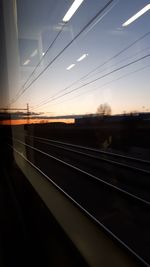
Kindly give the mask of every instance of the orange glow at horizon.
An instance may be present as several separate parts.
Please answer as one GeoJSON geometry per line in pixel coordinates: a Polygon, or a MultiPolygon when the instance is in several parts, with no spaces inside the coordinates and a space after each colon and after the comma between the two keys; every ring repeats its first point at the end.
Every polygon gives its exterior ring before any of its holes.
{"type": "MultiPolygon", "coordinates": [[[[70,123],[74,123],[74,119],[30,119],[29,122],[29,124],[37,124],[35,123],[40,124],[45,123],[60,122],[68,124],[70,123]]],[[[23,120],[4,120],[0,122],[0,125],[22,125],[27,124],[27,120],[25,119],[21,119],[23,120]]]]}

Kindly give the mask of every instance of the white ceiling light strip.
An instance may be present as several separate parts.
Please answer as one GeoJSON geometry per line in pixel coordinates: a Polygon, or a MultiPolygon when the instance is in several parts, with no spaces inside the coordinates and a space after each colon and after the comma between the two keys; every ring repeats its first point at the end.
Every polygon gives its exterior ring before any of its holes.
{"type": "Polygon", "coordinates": [[[142,9],[134,15],[124,23],[122,25],[123,27],[127,26],[136,20],[148,11],[150,10],[150,4],[147,5],[142,9]]]}
{"type": "Polygon", "coordinates": [[[62,20],[64,21],[62,22],[68,22],[77,10],[84,0],[75,0],[65,15],[62,20]]]}

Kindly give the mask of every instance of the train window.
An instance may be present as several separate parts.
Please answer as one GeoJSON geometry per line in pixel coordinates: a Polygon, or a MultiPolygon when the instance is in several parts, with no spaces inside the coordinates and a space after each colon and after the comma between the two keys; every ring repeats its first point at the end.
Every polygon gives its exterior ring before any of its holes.
{"type": "Polygon", "coordinates": [[[150,242],[150,180],[150,92],[149,88],[150,80],[150,32],[149,28],[150,10],[150,2],[146,0],[127,1],[117,0],[19,0],[13,1],[1,1],[3,6],[3,25],[5,43],[2,47],[4,64],[2,68],[0,119],[0,124],[3,134],[3,140],[14,155],[14,160],[21,171],[25,171],[25,166],[28,162],[31,167],[50,179],[52,183],[68,196],[106,235],[141,263],[146,266],[150,266],[150,256],[149,252],[150,242]],[[5,138],[6,131],[9,136],[5,138]]]}

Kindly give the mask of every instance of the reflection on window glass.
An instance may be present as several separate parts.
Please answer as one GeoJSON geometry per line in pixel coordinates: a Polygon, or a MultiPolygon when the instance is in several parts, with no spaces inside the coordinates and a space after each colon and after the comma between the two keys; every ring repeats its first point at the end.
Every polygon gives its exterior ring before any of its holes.
{"type": "Polygon", "coordinates": [[[149,61],[149,53],[150,49],[149,44],[149,1],[108,1],[79,1],[77,10],[75,10],[71,18],[64,22],[63,18],[71,8],[72,1],[44,1],[44,2],[38,1],[34,2],[22,1],[18,1],[17,5],[18,21],[18,33],[20,65],[19,70],[20,75],[19,86],[12,93],[14,100],[11,104],[16,107],[25,106],[28,101],[30,107],[30,111],[35,112],[38,117],[41,113],[45,116],[60,116],[86,114],[95,114],[100,104],[107,103],[111,108],[111,115],[121,114],[138,113],[144,113],[149,111],[149,89],[148,85],[149,61]]]}
{"type": "Polygon", "coordinates": [[[9,92],[9,100],[6,104],[7,117],[3,109],[2,124],[10,124],[19,129],[19,125],[24,125],[25,137],[23,141],[20,129],[14,144],[19,152],[47,175],[54,178],[54,182],[59,186],[105,227],[121,243],[144,264],[150,264],[149,248],[150,244],[149,214],[150,202],[149,192],[150,160],[150,92],[149,88],[150,80],[150,31],[149,27],[150,13],[150,2],[146,0],[127,1],[117,0],[79,0],[54,0],[17,0],[17,37],[16,48],[18,53],[16,61],[17,83],[9,92]],[[26,147],[24,154],[22,147],[23,143],[26,147]],[[11,121],[7,115],[11,115],[11,121]]]}

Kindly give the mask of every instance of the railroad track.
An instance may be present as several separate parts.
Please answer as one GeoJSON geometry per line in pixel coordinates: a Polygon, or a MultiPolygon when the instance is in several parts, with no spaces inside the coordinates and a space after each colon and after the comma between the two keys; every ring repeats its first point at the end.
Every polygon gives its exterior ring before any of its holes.
{"type": "Polygon", "coordinates": [[[96,159],[107,162],[114,165],[120,166],[123,168],[127,168],[135,171],[140,172],[144,174],[150,175],[150,161],[138,158],[127,156],[121,154],[105,151],[87,147],[77,145],[63,142],[58,141],[50,139],[43,138],[35,136],[30,136],[33,138],[47,144],[51,145],[67,150],[71,151],[75,153],[81,154],[85,156],[92,157],[90,158],[96,159]]]}
{"type": "MultiPolygon", "coordinates": [[[[22,146],[26,146],[26,152],[29,162],[39,169],[48,177],[53,177],[52,180],[77,203],[93,217],[97,221],[112,234],[113,238],[114,237],[133,253],[145,266],[149,266],[150,260],[149,254],[150,240],[150,233],[149,224],[150,220],[149,216],[150,208],[150,203],[148,201],[119,187],[107,182],[99,177],[96,176],[66,161],[66,156],[64,161],[58,156],[54,155],[54,151],[48,152],[48,145],[46,140],[46,142],[41,150],[37,145],[34,147],[19,140],[15,140],[16,145],[18,148],[18,152],[22,156],[26,158],[22,153],[22,146]],[[34,158],[32,156],[34,152],[34,158]]],[[[59,149],[55,145],[55,149],[59,149]]],[[[68,152],[71,154],[70,149],[68,152]]]]}
{"type": "Polygon", "coordinates": [[[112,156],[123,159],[124,161],[124,156],[112,153],[108,153],[106,152],[80,146],[75,145],[42,138],[38,137],[33,137],[34,144],[40,148],[44,149],[60,159],[64,159],[72,165],[72,161],[76,167],[81,168],[85,171],[93,175],[98,177],[104,181],[110,183],[131,194],[135,195],[139,198],[143,199],[148,202],[150,202],[150,196],[149,192],[150,188],[150,172],[148,169],[149,165],[149,161],[142,160],[125,156],[126,163],[114,160],[112,160],[112,156]],[[130,166],[132,161],[137,163],[138,162],[142,163],[142,167],[138,168],[134,166],[130,166]],[[101,156],[102,153],[106,154],[107,156],[107,159],[101,156]],[[147,169],[142,169],[145,167],[146,165],[147,169]],[[108,156],[111,156],[111,159],[108,158],[108,156]]]}

